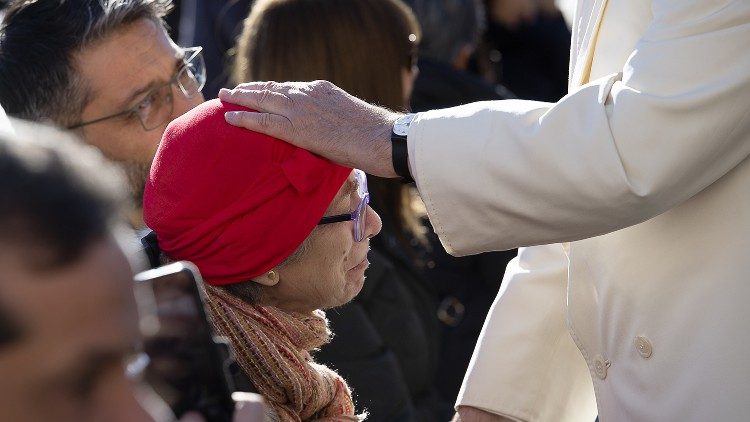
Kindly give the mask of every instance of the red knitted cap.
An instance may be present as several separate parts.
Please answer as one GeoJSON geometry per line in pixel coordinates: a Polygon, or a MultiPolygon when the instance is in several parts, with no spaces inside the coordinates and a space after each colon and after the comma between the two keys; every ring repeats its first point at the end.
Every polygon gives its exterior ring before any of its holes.
{"type": "Polygon", "coordinates": [[[145,189],[143,209],[145,223],[156,233],[161,248],[171,259],[191,261],[196,264],[207,282],[213,285],[223,285],[245,281],[269,271],[293,253],[314,228],[353,169],[340,166],[307,151],[272,137],[232,126],[224,121],[225,111],[249,110],[243,107],[213,100],[200,105],[169,124],[157,151],[145,189]]]}

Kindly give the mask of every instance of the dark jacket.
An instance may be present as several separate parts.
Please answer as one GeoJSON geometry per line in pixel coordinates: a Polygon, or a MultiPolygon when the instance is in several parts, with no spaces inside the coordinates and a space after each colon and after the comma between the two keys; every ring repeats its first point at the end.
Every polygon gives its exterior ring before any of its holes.
{"type": "Polygon", "coordinates": [[[363,289],[353,302],[327,312],[334,336],[333,341],[315,354],[315,360],[334,368],[346,379],[353,391],[357,410],[366,409],[370,414],[368,421],[448,421],[452,415],[453,402],[441,400],[435,386],[438,356],[438,326],[434,314],[434,295],[424,289],[424,283],[415,279],[408,269],[396,264],[374,247],[369,256],[371,263],[363,289]]]}
{"type": "Polygon", "coordinates": [[[465,257],[453,257],[446,252],[434,231],[430,230],[427,235],[430,249],[422,249],[422,254],[416,260],[418,268],[424,279],[429,281],[435,290],[438,302],[435,312],[440,328],[440,340],[438,352],[438,377],[435,385],[442,399],[455,402],[458,393],[485,319],[500,287],[505,268],[510,260],[517,255],[517,250],[484,253],[465,257]]]}
{"type": "Polygon", "coordinates": [[[541,15],[534,21],[520,26],[511,30],[501,25],[489,23],[485,38],[488,48],[497,52],[495,56],[500,58],[494,63],[496,80],[504,85],[522,99],[556,102],[567,93],[571,33],[562,15],[558,13],[553,15],[541,15]]]}
{"type": "MultiPolygon", "coordinates": [[[[499,288],[507,262],[516,255],[516,250],[487,253],[459,258],[451,256],[446,252],[426,219],[425,224],[429,229],[427,235],[428,244],[425,248],[413,239],[411,246],[413,253],[410,257],[401,252],[404,248],[393,238],[384,237],[385,247],[391,250],[389,256],[404,266],[411,265],[432,292],[435,303],[432,316],[438,323],[439,336],[437,373],[435,384],[442,400],[454,403],[486,316],[499,288]]],[[[420,111],[449,107],[484,100],[499,100],[513,98],[513,94],[501,85],[492,85],[472,73],[460,71],[447,64],[420,58],[420,72],[416,80],[412,100],[412,111],[420,111]]]]}

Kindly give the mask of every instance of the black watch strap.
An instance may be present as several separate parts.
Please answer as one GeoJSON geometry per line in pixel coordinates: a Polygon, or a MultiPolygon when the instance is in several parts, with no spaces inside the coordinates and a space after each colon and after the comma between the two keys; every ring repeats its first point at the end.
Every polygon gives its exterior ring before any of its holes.
{"type": "Polygon", "coordinates": [[[391,140],[392,142],[392,161],[395,171],[402,179],[404,183],[414,183],[414,180],[409,169],[408,156],[408,148],[406,138],[394,135],[391,140]]]}
{"type": "Polygon", "coordinates": [[[404,183],[415,183],[409,168],[407,137],[409,127],[412,121],[415,117],[415,114],[406,114],[395,121],[391,134],[392,152],[392,164],[397,175],[399,175],[404,183]]]}

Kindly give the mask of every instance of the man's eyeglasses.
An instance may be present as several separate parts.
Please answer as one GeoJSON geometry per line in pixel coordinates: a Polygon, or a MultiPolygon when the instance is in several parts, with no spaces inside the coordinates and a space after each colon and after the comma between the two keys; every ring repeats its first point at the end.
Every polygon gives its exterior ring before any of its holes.
{"type": "Polygon", "coordinates": [[[177,86],[185,97],[191,98],[198,94],[204,86],[206,81],[206,73],[204,60],[201,52],[203,47],[193,47],[184,49],[183,63],[177,70],[170,81],[149,91],[143,100],[131,108],[114,114],[68,126],[68,129],[75,129],[87,125],[126,115],[132,115],[137,116],[145,131],[150,131],[168,123],[172,115],[174,103],[172,85],[177,86]]]}
{"type": "Polygon", "coordinates": [[[354,172],[357,185],[357,191],[360,201],[353,213],[322,217],[318,225],[340,222],[354,221],[353,227],[354,241],[359,242],[365,239],[367,207],[369,203],[369,194],[367,186],[366,174],[362,170],[355,169],[354,172]]]}

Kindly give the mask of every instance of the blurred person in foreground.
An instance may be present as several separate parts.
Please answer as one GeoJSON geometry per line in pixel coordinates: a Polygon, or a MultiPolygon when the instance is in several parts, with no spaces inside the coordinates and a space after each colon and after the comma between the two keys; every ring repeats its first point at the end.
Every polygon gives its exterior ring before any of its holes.
{"type": "MultiPolygon", "coordinates": [[[[316,359],[338,370],[349,382],[358,405],[368,410],[368,419],[375,421],[416,420],[425,421],[450,419],[453,398],[441,399],[435,386],[444,371],[439,366],[439,322],[436,316],[437,302],[435,285],[421,276],[417,260],[428,245],[423,245],[425,228],[419,219],[424,215],[412,188],[397,180],[368,177],[372,194],[371,205],[383,219],[383,230],[372,242],[371,263],[362,293],[351,303],[329,312],[328,318],[337,336],[316,354],[316,359]]],[[[256,2],[245,24],[237,46],[234,79],[238,82],[258,80],[296,81],[330,80],[361,98],[397,110],[406,110],[416,73],[416,53],[420,38],[419,26],[408,7],[399,0],[261,0],[256,2]]]]}
{"type": "Polygon", "coordinates": [[[676,0],[580,0],[574,22],[570,70],[570,92],[557,103],[516,100],[482,102],[407,116],[367,104],[329,83],[247,83],[219,97],[261,111],[227,113],[230,122],[288,140],[331,159],[383,177],[413,177],[435,228],[448,252],[460,255],[525,246],[511,263],[478,344],[457,403],[462,419],[592,421],[598,409],[600,420],[746,420],[750,386],[750,336],[747,332],[750,260],[750,189],[750,48],[750,2],[739,0],[688,2],[676,0]]]}
{"type": "Polygon", "coordinates": [[[10,4],[0,31],[0,102],[10,116],[35,121],[49,121],[58,126],[73,130],[87,143],[96,147],[125,170],[136,208],[127,215],[132,226],[139,229],[143,226],[140,208],[144,183],[153,157],[167,123],[204,100],[200,92],[206,78],[200,48],[180,48],[168,36],[162,20],[171,8],[171,0],[19,0],[10,4]]]}
{"type": "Polygon", "coordinates": [[[285,142],[228,125],[223,118],[225,111],[246,109],[222,104],[212,99],[170,123],[158,149],[144,195],[144,218],[156,234],[161,249],[171,260],[188,260],[196,264],[203,276],[212,319],[217,332],[230,340],[237,362],[251,382],[266,399],[280,421],[335,421],[358,420],[347,383],[336,372],[314,361],[309,353],[329,341],[331,334],[323,310],[342,305],[352,300],[363,287],[368,261],[369,239],[380,231],[380,217],[368,206],[369,196],[364,172],[337,165],[285,142]]]}
{"type": "MultiPolygon", "coordinates": [[[[141,372],[149,360],[140,352],[139,321],[133,287],[133,272],[126,254],[133,253],[126,246],[121,210],[126,203],[122,176],[107,164],[96,150],[79,144],[66,135],[49,128],[14,121],[15,134],[0,107],[0,223],[0,389],[0,420],[19,422],[30,421],[112,422],[165,421],[174,420],[169,410],[141,380],[141,372]]],[[[263,406],[259,400],[245,395],[234,420],[238,422],[259,422],[263,420],[263,406]]],[[[184,416],[182,421],[203,421],[202,416],[193,413],[184,416]]]]}

